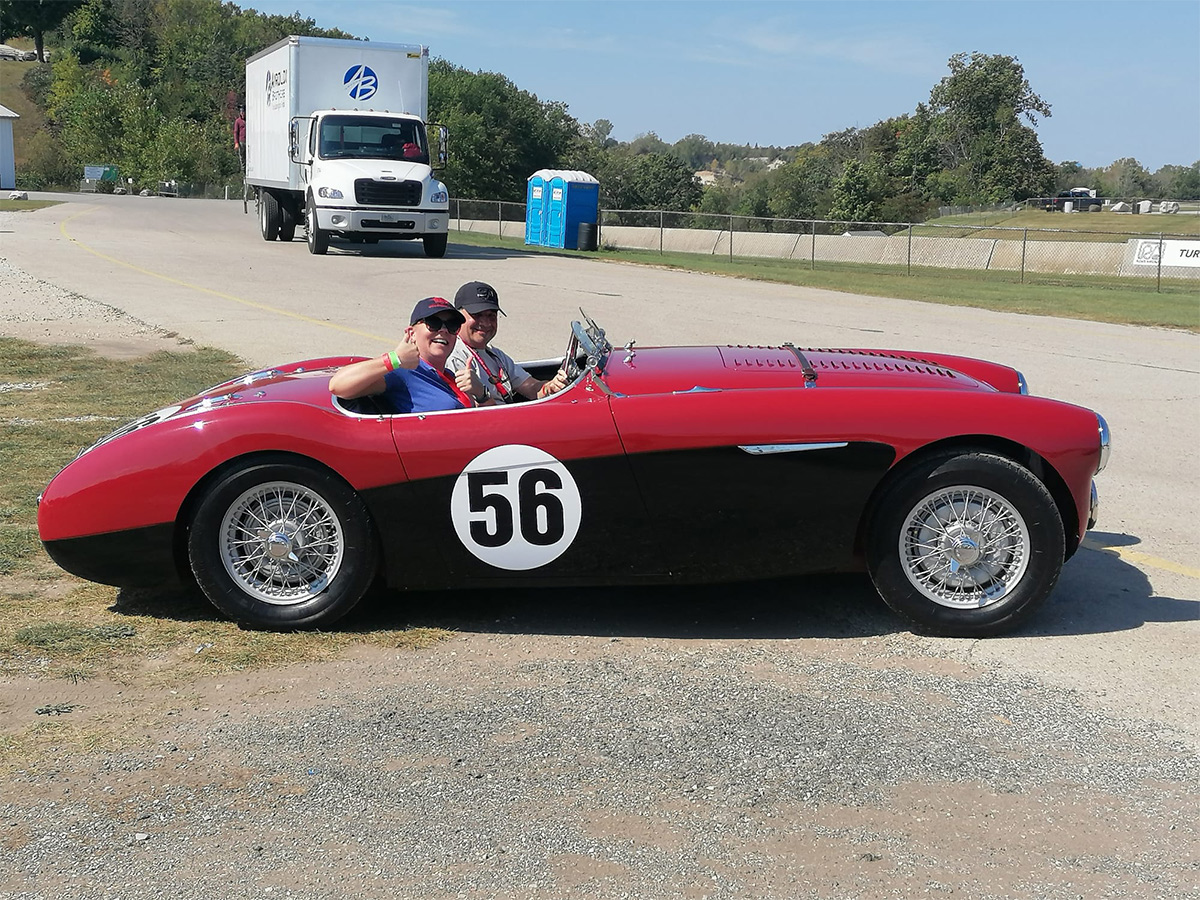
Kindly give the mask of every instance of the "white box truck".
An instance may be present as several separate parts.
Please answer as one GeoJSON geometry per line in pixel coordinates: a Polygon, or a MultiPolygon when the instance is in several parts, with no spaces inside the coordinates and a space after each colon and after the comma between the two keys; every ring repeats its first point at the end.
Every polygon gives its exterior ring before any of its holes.
{"type": "Polygon", "coordinates": [[[433,173],[446,162],[447,132],[439,126],[426,127],[428,96],[428,48],[424,46],[290,36],[246,60],[246,182],[254,191],[262,239],[292,241],[298,224],[304,224],[310,253],[325,254],[331,237],[358,243],[420,239],[429,258],[446,255],[449,209],[447,188],[433,173]]]}

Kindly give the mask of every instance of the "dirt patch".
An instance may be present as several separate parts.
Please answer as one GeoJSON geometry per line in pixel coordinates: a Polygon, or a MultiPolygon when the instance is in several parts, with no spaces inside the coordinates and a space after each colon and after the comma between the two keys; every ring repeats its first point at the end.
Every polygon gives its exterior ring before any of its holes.
{"type": "Polygon", "coordinates": [[[0,334],[46,344],[84,345],[102,357],[117,359],[134,359],[162,351],[185,352],[193,348],[190,339],[152,326],[110,306],[58,287],[35,277],[0,258],[0,334]]]}

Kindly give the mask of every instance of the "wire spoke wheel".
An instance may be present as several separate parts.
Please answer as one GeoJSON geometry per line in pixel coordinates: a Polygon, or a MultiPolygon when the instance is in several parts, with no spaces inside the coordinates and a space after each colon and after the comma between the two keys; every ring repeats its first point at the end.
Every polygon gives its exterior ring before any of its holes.
{"type": "Polygon", "coordinates": [[[984,451],[949,449],[920,456],[899,470],[876,499],[869,519],[865,550],[869,573],[883,600],[896,612],[932,632],[948,636],[979,637],[1010,630],[1044,602],[1058,579],[1065,557],[1064,519],[1047,487],[1032,471],[1014,460],[984,451]]]}
{"type": "Polygon", "coordinates": [[[187,540],[189,562],[199,586],[215,606],[240,623],[261,628],[288,629],[326,626],[351,610],[364,595],[379,569],[378,545],[368,512],[360,497],[342,479],[318,466],[290,457],[266,457],[222,474],[206,490],[191,519],[187,540]]]}
{"type": "Polygon", "coordinates": [[[272,482],[248,489],[232,503],[221,524],[223,562],[227,572],[244,591],[267,603],[285,605],[305,601],[324,590],[340,569],[344,553],[343,525],[323,498],[302,485],[286,482],[272,482]]]}
{"type": "Polygon", "coordinates": [[[911,582],[922,594],[940,605],[958,609],[985,607],[1004,598],[1019,584],[1028,566],[1030,538],[1026,523],[1015,507],[1000,495],[983,488],[961,485],[938,490],[925,497],[909,512],[900,534],[899,549],[905,573],[911,582]]]}

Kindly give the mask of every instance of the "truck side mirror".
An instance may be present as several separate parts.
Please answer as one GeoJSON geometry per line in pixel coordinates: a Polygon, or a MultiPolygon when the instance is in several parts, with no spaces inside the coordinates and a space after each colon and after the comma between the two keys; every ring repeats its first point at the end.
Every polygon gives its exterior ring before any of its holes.
{"type": "Polygon", "coordinates": [[[291,161],[295,163],[300,162],[298,158],[299,145],[298,140],[298,123],[296,119],[291,119],[289,127],[289,157],[291,161]]]}
{"type": "Polygon", "coordinates": [[[432,168],[442,168],[446,166],[448,162],[448,129],[444,126],[436,125],[437,133],[437,149],[436,160],[432,168]]]}

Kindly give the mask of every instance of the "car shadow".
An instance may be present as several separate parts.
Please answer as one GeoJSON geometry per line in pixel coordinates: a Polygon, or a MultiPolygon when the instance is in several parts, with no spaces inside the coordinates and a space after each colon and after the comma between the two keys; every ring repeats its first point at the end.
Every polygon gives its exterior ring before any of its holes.
{"type": "Polygon", "coordinates": [[[1138,628],[1148,623],[1165,623],[1195,621],[1200,618],[1200,602],[1156,594],[1148,576],[1141,568],[1121,558],[1115,550],[1140,544],[1140,539],[1133,535],[1092,531],[1088,534],[1083,546],[1065,566],[1059,582],[1045,604],[1027,623],[1007,636],[1018,637],[1077,635],[1125,631],[1138,628]]]}
{"type": "Polygon", "coordinates": [[[344,627],[373,629],[402,615],[409,626],[443,628],[465,632],[693,639],[770,639],[812,637],[866,637],[891,633],[902,628],[900,621],[885,608],[866,575],[833,575],[715,585],[525,588],[406,593],[385,590],[346,619],[344,627]]]}
{"type": "MultiPolygon", "coordinates": [[[[374,590],[351,614],[332,627],[339,631],[365,633],[409,627],[427,627],[481,633],[717,639],[866,638],[910,630],[910,625],[886,608],[866,574],[810,576],[723,584],[614,587],[563,587],[428,591],[374,590]]],[[[1109,549],[1140,544],[1135,536],[1093,532],[1075,557],[1068,562],[1051,596],[1027,623],[993,640],[1110,633],[1136,629],[1148,623],[1186,622],[1200,619],[1200,602],[1156,595],[1147,575],[1109,549]]],[[[223,618],[195,588],[121,589],[112,612],[188,621],[218,621],[223,618]]]]}

